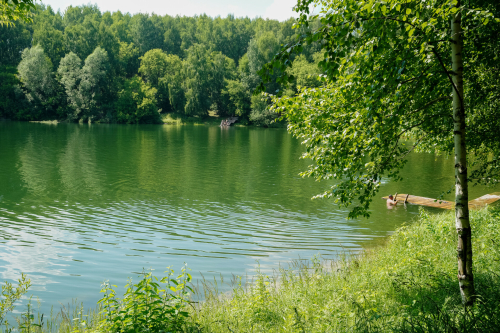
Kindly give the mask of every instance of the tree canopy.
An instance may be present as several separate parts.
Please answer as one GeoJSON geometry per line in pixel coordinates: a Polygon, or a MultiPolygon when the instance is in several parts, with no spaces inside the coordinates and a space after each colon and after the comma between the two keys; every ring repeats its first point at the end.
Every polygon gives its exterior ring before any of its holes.
{"type": "Polygon", "coordinates": [[[483,120],[498,117],[498,109],[493,109],[491,101],[474,100],[473,108],[467,98],[478,91],[492,98],[500,96],[498,87],[485,89],[477,80],[496,67],[483,53],[494,54],[497,43],[481,43],[483,50],[462,48],[463,44],[470,46],[475,41],[491,41],[493,31],[499,33],[499,26],[491,11],[498,11],[498,4],[472,3],[463,4],[456,0],[415,1],[411,0],[373,1],[329,1],[299,0],[295,9],[301,14],[296,27],[306,27],[318,19],[321,23],[319,28],[305,33],[295,42],[284,46],[272,62],[267,64],[260,73],[266,81],[271,81],[273,73],[280,72],[277,83],[294,82],[293,71],[285,70],[291,66],[294,54],[302,51],[307,43],[319,41],[323,51],[323,58],[319,64],[325,74],[322,88],[299,88],[299,94],[291,97],[274,98],[274,110],[286,115],[291,133],[303,140],[307,150],[303,157],[312,159],[316,163],[302,174],[320,179],[337,179],[337,183],[318,197],[332,197],[341,205],[354,206],[349,216],[369,215],[369,205],[384,179],[399,180],[399,172],[406,162],[405,156],[413,150],[442,152],[455,155],[456,191],[456,218],[459,235],[459,281],[465,302],[471,302],[473,293],[471,249],[467,202],[468,173],[466,159],[467,150],[477,158],[476,167],[484,182],[492,178],[483,174],[495,170],[498,159],[498,140],[483,140],[482,136],[494,130],[483,120]],[[481,134],[471,136],[465,145],[466,125],[478,128],[481,134]],[[320,14],[308,15],[313,4],[320,8],[320,14]]]}
{"type": "MultiPolygon", "coordinates": [[[[101,12],[97,5],[70,6],[63,12],[55,12],[50,6],[38,5],[29,8],[32,21],[18,21],[15,26],[0,26],[0,72],[7,74],[22,61],[21,56],[25,49],[35,48],[51,61],[51,76],[55,81],[51,96],[46,96],[49,103],[35,103],[28,95],[30,83],[28,79],[42,76],[35,67],[29,67],[20,83],[9,80],[0,83],[3,90],[12,92],[5,96],[8,109],[0,106],[0,117],[23,120],[53,120],[115,122],[131,119],[146,121],[144,117],[133,117],[139,110],[130,109],[130,118],[118,116],[116,105],[120,104],[121,115],[125,111],[125,105],[132,107],[133,103],[123,104],[123,92],[136,87],[139,81],[129,81],[137,75],[149,88],[154,88],[155,94],[154,105],[160,113],[175,112],[186,116],[203,117],[210,113],[221,116],[238,115],[245,121],[264,126],[271,126],[275,115],[269,111],[269,101],[252,102],[251,92],[261,82],[256,72],[265,62],[270,61],[281,45],[294,40],[293,19],[282,22],[262,19],[236,18],[231,15],[213,18],[206,15],[187,17],[138,13],[134,15],[118,12],[101,12]],[[101,72],[105,89],[97,92],[89,88],[83,76],[90,78],[93,74],[85,73],[81,63],[76,69],[78,59],[83,62],[99,49],[106,52],[106,57],[101,57],[103,69],[93,73],[101,72]],[[14,89],[22,93],[12,101],[14,89]]],[[[302,63],[307,69],[309,64],[314,64],[311,51],[302,63]]],[[[280,84],[274,84],[268,92],[280,89],[280,84]]],[[[158,121],[161,117],[152,117],[158,121]]]]}

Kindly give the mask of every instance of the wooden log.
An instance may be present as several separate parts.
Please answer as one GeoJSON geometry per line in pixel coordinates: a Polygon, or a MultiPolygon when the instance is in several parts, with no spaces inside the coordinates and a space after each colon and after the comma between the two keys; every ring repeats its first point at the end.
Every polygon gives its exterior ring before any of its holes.
{"type": "Polygon", "coordinates": [[[469,201],[469,209],[478,209],[484,207],[497,201],[500,200],[500,192],[496,192],[491,194],[487,194],[473,200],[469,201]]]}
{"type": "MultiPolygon", "coordinates": [[[[454,209],[455,203],[449,201],[423,197],[410,195],[411,194],[399,194],[405,196],[405,203],[420,205],[431,207],[446,209],[454,209]]],[[[479,209],[500,200],[500,191],[495,193],[485,195],[473,200],[469,201],[469,209],[479,209]]],[[[390,198],[386,197],[382,198],[386,200],[390,198]]]]}
{"type": "MultiPolygon", "coordinates": [[[[454,207],[454,203],[452,202],[447,201],[443,200],[436,200],[436,199],[417,196],[415,196],[408,194],[399,194],[406,197],[405,202],[407,203],[426,206],[447,209],[451,209],[454,207]]],[[[383,199],[388,199],[388,197],[384,197],[383,199]]]]}

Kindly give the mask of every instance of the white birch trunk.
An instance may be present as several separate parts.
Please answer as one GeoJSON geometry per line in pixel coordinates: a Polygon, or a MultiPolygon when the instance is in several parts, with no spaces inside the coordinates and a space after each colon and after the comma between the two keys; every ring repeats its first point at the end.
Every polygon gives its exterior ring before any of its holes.
{"type": "MultiPolygon", "coordinates": [[[[472,255],[471,230],[469,218],[468,197],[467,169],[466,146],[465,106],[463,99],[463,65],[462,52],[463,40],[461,24],[461,13],[458,12],[451,20],[451,47],[452,51],[453,91],[454,144],[455,154],[455,180],[456,184],[455,201],[456,206],[455,211],[455,215],[456,227],[458,235],[458,277],[461,295],[464,303],[468,305],[472,304],[474,300],[474,289],[472,265],[472,255]]],[[[460,8],[460,0],[456,6],[460,8]]]]}

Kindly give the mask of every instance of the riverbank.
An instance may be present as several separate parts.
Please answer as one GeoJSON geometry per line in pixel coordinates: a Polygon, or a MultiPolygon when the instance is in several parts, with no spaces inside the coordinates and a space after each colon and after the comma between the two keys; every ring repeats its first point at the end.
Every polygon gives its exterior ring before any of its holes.
{"type": "Polygon", "coordinates": [[[471,223],[473,227],[474,266],[476,291],[479,296],[475,306],[466,310],[462,305],[457,281],[456,238],[453,211],[431,216],[422,210],[418,220],[400,228],[390,237],[386,245],[340,261],[328,269],[318,262],[311,267],[301,267],[298,272],[293,270],[281,270],[279,276],[272,277],[260,275],[252,288],[236,287],[231,298],[210,297],[193,315],[192,322],[210,332],[345,332],[349,331],[466,332],[472,331],[485,332],[494,332],[500,323],[500,232],[500,209],[471,211],[471,223]]]}
{"type": "MultiPolygon", "coordinates": [[[[191,124],[200,125],[220,125],[221,120],[229,118],[229,116],[222,117],[218,116],[215,112],[209,112],[209,116],[199,117],[200,116],[193,117],[189,117],[185,115],[178,113],[171,112],[171,113],[160,114],[162,124],[175,125],[191,124]]],[[[264,126],[250,122],[249,120],[243,117],[241,117],[233,126],[239,127],[242,126],[268,127],[273,128],[286,128],[287,124],[285,121],[276,121],[264,126]]]]}
{"type": "MultiPolygon", "coordinates": [[[[163,124],[174,125],[192,124],[199,125],[220,125],[222,119],[226,119],[223,117],[219,117],[213,113],[209,113],[209,116],[201,117],[197,116],[195,117],[191,117],[178,113],[170,112],[172,113],[168,113],[160,114],[160,120],[163,124]]],[[[237,125],[248,125],[248,121],[244,121],[237,125]]]]}
{"type": "Polygon", "coordinates": [[[164,315],[155,319],[152,310],[159,294],[151,283],[155,278],[144,279],[135,286],[137,292],[120,303],[126,305],[120,315],[113,299],[104,297],[101,306],[112,305],[99,314],[91,311],[85,315],[81,309],[60,316],[62,325],[49,320],[53,330],[34,330],[40,332],[58,331],[63,332],[114,332],[110,325],[128,317],[126,322],[135,328],[149,321],[159,327],[169,327],[171,331],[200,332],[397,332],[495,332],[500,322],[500,216],[500,206],[471,212],[473,235],[475,283],[478,296],[476,304],[468,310],[462,306],[456,275],[456,235],[453,212],[431,215],[422,209],[418,218],[395,231],[385,245],[358,254],[341,256],[339,261],[326,263],[313,259],[310,265],[296,263],[272,276],[257,274],[252,283],[247,284],[238,279],[231,293],[220,294],[215,286],[209,283],[195,293],[204,293],[205,302],[189,304],[184,283],[188,280],[187,272],[170,276],[177,281],[169,284],[179,297],[170,299],[164,315]],[[171,318],[167,323],[161,318],[171,318]]]}
{"type": "MultiPolygon", "coordinates": [[[[188,116],[178,113],[170,112],[172,113],[166,113],[160,114],[159,122],[156,124],[173,125],[183,125],[187,124],[198,125],[220,125],[222,119],[225,119],[229,117],[218,117],[214,112],[209,112],[209,115],[204,117],[196,116],[188,116]]],[[[248,126],[263,127],[255,124],[251,123],[248,119],[242,118],[233,125],[237,127],[244,126],[248,126]]],[[[28,121],[34,123],[38,123],[55,125],[59,123],[66,123],[69,121],[61,120],[44,120],[40,121],[28,121]]],[[[286,128],[287,123],[283,121],[278,121],[270,124],[264,127],[279,128],[286,128]]],[[[0,121],[10,121],[10,119],[6,119],[0,118],[0,121]]],[[[107,123],[99,121],[95,123],[107,123]]]]}

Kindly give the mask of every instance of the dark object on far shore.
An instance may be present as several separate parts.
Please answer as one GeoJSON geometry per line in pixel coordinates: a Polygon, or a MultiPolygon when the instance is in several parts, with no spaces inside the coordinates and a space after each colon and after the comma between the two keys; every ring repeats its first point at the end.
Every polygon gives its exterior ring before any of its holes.
{"type": "Polygon", "coordinates": [[[223,127],[228,127],[235,123],[239,118],[237,117],[231,117],[224,120],[222,120],[220,126],[223,127]]]}

